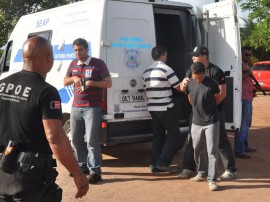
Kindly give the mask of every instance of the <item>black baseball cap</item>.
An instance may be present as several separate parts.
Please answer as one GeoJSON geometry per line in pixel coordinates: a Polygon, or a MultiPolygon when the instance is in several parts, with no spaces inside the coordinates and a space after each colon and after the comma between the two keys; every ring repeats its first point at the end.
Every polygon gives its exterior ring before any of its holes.
{"type": "Polygon", "coordinates": [[[198,57],[200,55],[207,55],[208,57],[209,53],[209,52],[207,48],[203,46],[198,46],[194,48],[193,52],[189,53],[193,56],[198,57]]]}

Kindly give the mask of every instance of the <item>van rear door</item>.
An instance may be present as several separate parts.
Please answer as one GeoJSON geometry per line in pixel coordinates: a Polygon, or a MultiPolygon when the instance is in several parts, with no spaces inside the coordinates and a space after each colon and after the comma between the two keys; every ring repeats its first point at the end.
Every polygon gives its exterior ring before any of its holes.
{"type": "Polygon", "coordinates": [[[142,76],[145,69],[152,63],[151,50],[155,45],[154,19],[153,16],[152,5],[148,3],[123,1],[108,1],[107,4],[106,40],[101,43],[106,47],[107,54],[107,58],[106,62],[112,77],[112,87],[107,90],[107,112],[104,116],[108,123],[107,136],[109,142],[115,141],[120,142],[127,141],[129,142],[143,140],[142,138],[152,136],[151,123],[151,117],[147,109],[147,102],[144,91],[142,76]]]}
{"type": "Polygon", "coordinates": [[[203,13],[204,19],[203,23],[205,31],[205,41],[209,49],[210,54],[209,56],[209,60],[220,67],[224,71],[226,75],[227,91],[227,95],[224,101],[224,106],[226,125],[226,130],[234,130],[239,129],[241,122],[241,99],[242,77],[241,59],[240,32],[238,24],[237,11],[236,3],[232,0],[228,0],[217,3],[210,4],[203,6],[203,13]]]}

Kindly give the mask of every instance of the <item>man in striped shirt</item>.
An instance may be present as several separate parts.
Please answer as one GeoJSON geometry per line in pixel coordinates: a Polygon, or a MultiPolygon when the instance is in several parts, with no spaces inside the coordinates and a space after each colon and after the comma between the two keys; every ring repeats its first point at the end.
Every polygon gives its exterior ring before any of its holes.
{"type": "Polygon", "coordinates": [[[103,60],[89,56],[88,53],[88,44],[86,40],[78,37],[73,43],[76,58],[71,63],[67,71],[64,81],[64,86],[74,85],[74,98],[72,106],[70,120],[71,128],[72,144],[74,145],[75,151],[79,165],[85,174],[89,174],[89,183],[92,184],[102,180],[101,175],[101,170],[102,156],[100,144],[101,110],[101,105],[103,93],[103,88],[110,88],[112,84],[110,75],[106,65],[103,60]]]}
{"type": "Polygon", "coordinates": [[[154,61],[152,65],[145,70],[143,75],[144,85],[146,91],[146,95],[148,100],[148,111],[150,112],[152,119],[153,135],[152,155],[150,168],[152,173],[153,172],[163,171],[168,172],[177,172],[170,165],[177,147],[178,141],[185,141],[183,136],[180,134],[179,125],[177,120],[172,111],[173,104],[172,99],[172,87],[179,91],[183,91],[184,87],[188,84],[189,79],[185,78],[181,84],[175,73],[170,67],[165,64],[167,60],[167,52],[166,48],[161,46],[157,46],[152,49],[152,57],[154,61]]]}

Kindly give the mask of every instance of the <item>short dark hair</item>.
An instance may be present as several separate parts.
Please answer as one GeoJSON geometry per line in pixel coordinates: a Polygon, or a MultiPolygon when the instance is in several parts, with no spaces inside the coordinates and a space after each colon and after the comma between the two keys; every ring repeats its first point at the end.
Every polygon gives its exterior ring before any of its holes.
{"type": "Polygon", "coordinates": [[[79,45],[85,47],[83,48],[88,48],[88,44],[86,40],[82,38],[78,38],[74,40],[73,43],[73,47],[75,45],[79,45]]]}
{"type": "Polygon", "coordinates": [[[243,54],[244,50],[252,51],[251,47],[249,46],[243,46],[242,48],[242,52],[243,54]]]}
{"type": "Polygon", "coordinates": [[[165,47],[163,46],[157,46],[153,48],[151,53],[152,55],[153,60],[155,60],[159,59],[162,55],[166,54],[167,51],[165,47]]]}
{"type": "Polygon", "coordinates": [[[196,62],[191,65],[191,70],[192,74],[198,74],[205,73],[205,67],[203,63],[199,62],[196,62]]]}

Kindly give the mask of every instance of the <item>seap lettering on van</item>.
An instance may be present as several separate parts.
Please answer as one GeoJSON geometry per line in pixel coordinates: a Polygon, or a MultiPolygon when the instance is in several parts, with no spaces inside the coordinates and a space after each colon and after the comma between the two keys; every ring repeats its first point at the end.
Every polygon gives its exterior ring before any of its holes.
{"type": "MultiPolygon", "coordinates": [[[[74,56],[72,43],[77,37],[85,38],[89,45],[89,55],[103,59],[107,65],[111,75],[113,84],[111,88],[104,90],[102,106],[103,115],[101,128],[103,144],[112,144],[144,141],[151,140],[152,136],[151,117],[147,109],[147,101],[144,90],[142,76],[144,71],[153,61],[151,57],[151,49],[157,45],[164,45],[168,51],[168,58],[167,63],[175,72],[180,80],[184,79],[186,71],[192,63],[190,53],[197,45],[204,45],[209,47],[210,55],[210,60],[223,69],[226,74],[227,86],[227,96],[225,101],[226,125],[227,130],[236,130],[240,127],[241,113],[241,107],[237,105],[241,99],[241,74],[239,70],[241,66],[239,30],[237,19],[237,12],[234,0],[229,0],[204,6],[202,12],[195,12],[190,4],[178,2],[157,0],[86,0],[24,16],[23,15],[17,23],[6,45],[5,51],[2,57],[0,66],[1,78],[5,77],[22,69],[22,45],[27,38],[39,35],[51,41],[53,47],[54,63],[52,70],[48,74],[46,80],[57,88],[61,97],[64,122],[64,128],[68,135],[70,130],[69,118],[73,97],[73,86],[63,87],[63,80],[69,65],[74,56]]],[[[183,133],[188,131],[188,122],[191,109],[186,94],[173,90],[174,112],[178,119],[180,129],[183,133]]]]}

